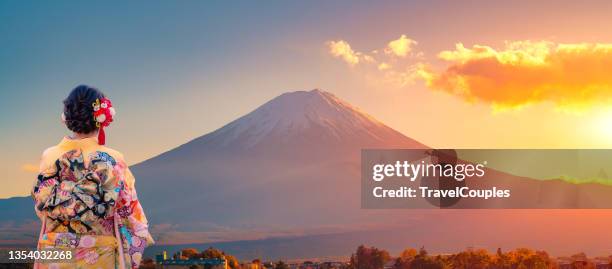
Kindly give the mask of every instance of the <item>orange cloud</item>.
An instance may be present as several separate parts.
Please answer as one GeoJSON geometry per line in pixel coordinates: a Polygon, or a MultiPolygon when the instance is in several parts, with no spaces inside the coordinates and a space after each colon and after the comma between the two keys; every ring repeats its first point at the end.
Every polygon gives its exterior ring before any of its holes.
{"type": "Polygon", "coordinates": [[[381,63],[377,66],[378,70],[382,71],[392,68],[390,67],[392,66],[387,63],[383,63],[385,62],[381,63]]]}
{"type": "Polygon", "coordinates": [[[430,88],[443,90],[460,96],[470,101],[481,101],[488,102],[500,107],[516,107],[537,102],[552,102],[562,107],[579,107],[601,102],[608,102],[612,100],[612,44],[587,43],[575,44],[557,44],[549,42],[516,41],[507,43],[504,49],[497,50],[488,46],[477,45],[467,49],[462,43],[457,44],[455,50],[440,52],[437,57],[451,64],[442,72],[435,72],[431,68],[419,70],[420,74],[430,88]]]}
{"type": "Polygon", "coordinates": [[[390,54],[392,54],[401,57],[406,57],[412,50],[412,46],[416,45],[417,43],[416,41],[409,38],[405,35],[401,35],[397,40],[390,41],[388,44],[386,50],[385,48],[385,53],[390,54]]]}
{"type": "Polygon", "coordinates": [[[335,57],[341,58],[347,63],[352,66],[357,65],[360,61],[359,57],[360,53],[354,51],[351,47],[349,43],[343,40],[339,40],[337,41],[332,41],[326,42],[329,48],[329,52],[335,57]]]}
{"type": "Polygon", "coordinates": [[[39,172],[39,166],[34,164],[26,163],[21,166],[21,170],[27,172],[39,172]]]}
{"type": "Polygon", "coordinates": [[[361,73],[368,79],[380,82],[393,87],[402,87],[411,85],[421,77],[417,71],[421,69],[422,64],[419,60],[423,58],[423,53],[419,51],[414,51],[413,48],[417,42],[403,34],[398,39],[389,41],[385,46],[379,49],[372,50],[368,53],[359,52],[354,50],[349,43],[343,40],[333,41],[326,42],[330,54],[335,57],[341,59],[352,67],[358,66],[357,71],[361,73]]]}

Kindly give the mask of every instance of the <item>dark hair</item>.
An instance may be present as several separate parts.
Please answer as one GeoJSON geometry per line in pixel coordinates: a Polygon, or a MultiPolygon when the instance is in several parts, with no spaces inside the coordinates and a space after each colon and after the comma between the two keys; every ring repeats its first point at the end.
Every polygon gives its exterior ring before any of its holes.
{"type": "Polygon", "coordinates": [[[74,132],[84,134],[94,132],[97,128],[93,115],[93,108],[92,104],[98,99],[101,99],[105,97],[103,93],[97,89],[86,85],[79,85],[71,91],[67,98],[63,101],[64,105],[64,112],[67,128],[74,132]]]}

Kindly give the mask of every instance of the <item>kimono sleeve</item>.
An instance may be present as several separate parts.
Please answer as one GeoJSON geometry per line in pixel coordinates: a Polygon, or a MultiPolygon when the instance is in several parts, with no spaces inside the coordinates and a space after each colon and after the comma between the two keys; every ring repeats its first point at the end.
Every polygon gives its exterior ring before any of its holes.
{"type": "Polygon", "coordinates": [[[48,150],[44,152],[40,159],[39,172],[31,190],[31,196],[34,201],[34,210],[37,216],[38,216],[42,222],[46,216],[44,212],[42,211],[43,207],[49,203],[48,201],[49,197],[53,194],[55,188],[58,183],[59,175],[59,160],[50,165],[45,159],[45,154],[48,150]]]}
{"type": "Polygon", "coordinates": [[[119,195],[117,206],[117,214],[119,217],[118,227],[122,238],[122,243],[124,250],[124,258],[128,261],[132,268],[138,268],[145,248],[155,242],[149,232],[147,219],[144,212],[141,204],[138,199],[135,187],[135,179],[128,167],[124,165],[123,183],[119,195]]]}

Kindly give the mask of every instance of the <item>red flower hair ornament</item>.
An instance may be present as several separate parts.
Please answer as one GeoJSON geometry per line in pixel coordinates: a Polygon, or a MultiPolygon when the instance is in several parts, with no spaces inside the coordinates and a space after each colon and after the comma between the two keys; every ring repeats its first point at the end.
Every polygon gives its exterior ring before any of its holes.
{"type": "Polygon", "coordinates": [[[96,102],[92,103],[93,109],[93,115],[96,125],[99,129],[98,137],[98,141],[99,145],[105,145],[105,136],[104,127],[109,126],[112,121],[115,114],[115,110],[112,106],[112,102],[106,98],[96,99],[96,102]]]}

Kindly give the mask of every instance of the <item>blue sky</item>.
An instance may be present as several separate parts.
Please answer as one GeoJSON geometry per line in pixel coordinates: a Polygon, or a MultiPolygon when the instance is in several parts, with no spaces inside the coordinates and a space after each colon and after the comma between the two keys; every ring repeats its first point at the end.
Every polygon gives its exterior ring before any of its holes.
{"type": "Polygon", "coordinates": [[[254,109],[266,101],[286,91],[322,88],[359,107],[394,128],[426,144],[443,147],[520,147],[538,145],[542,147],[596,147],[612,145],[610,140],[589,139],[590,128],[579,134],[584,144],[576,143],[576,137],[565,135],[551,142],[548,137],[584,120],[580,115],[559,115],[546,105],[523,112],[492,116],[489,105],[467,104],[459,98],[428,90],[421,82],[399,87],[382,83],[379,78],[358,68],[351,68],[329,54],[326,43],[333,40],[347,40],[355,50],[368,52],[379,49],[404,34],[418,42],[417,48],[428,62],[438,64],[437,54],[462,42],[468,47],[478,43],[500,48],[507,40],[549,40],[568,43],[591,42],[612,42],[608,31],[612,25],[609,14],[610,4],[604,1],[587,5],[571,2],[554,4],[563,8],[551,10],[552,3],[463,1],[406,2],[400,1],[371,2],[367,1],[104,1],[92,2],[62,1],[0,1],[0,145],[3,149],[0,159],[0,169],[7,171],[9,187],[0,191],[0,197],[27,194],[35,173],[22,169],[25,164],[35,164],[43,149],[58,142],[67,132],[60,122],[61,101],[74,86],[82,83],[98,87],[110,97],[118,112],[116,122],[107,130],[109,145],[125,152],[129,163],[139,162],[213,130],[254,109]],[[540,122],[553,122],[550,127],[534,123],[518,123],[527,116],[540,122]],[[522,128],[525,132],[514,136],[508,135],[507,129],[522,128]],[[466,136],[448,136],[463,127],[466,136]],[[484,141],[479,136],[497,138],[484,141]],[[428,122],[443,123],[430,126],[428,122]]]}
{"type": "MultiPolygon", "coordinates": [[[[96,2],[59,1],[47,2],[25,1],[1,1],[0,6],[0,96],[0,142],[5,150],[2,155],[3,166],[20,181],[33,176],[18,171],[24,163],[35,164],[42,150],[60,140],[67,132],[59,122],[62,100],[73,87],[82,83],[98,87],[112,98],[119,113],[117,120],[109,130],[110,144],[124,151],[133,163],[162,152],[221,126],[282,92],[293,89],[309,89],[322,86],[319,80],[326,76],[310,56],[309,45],[319,46],[321,50],[313,53],[324,55],[323,39],[306,41],[313,32],[306,29],[319,29],[313,34],[325,36],[325,22],[348,2],[339,2],[322,5],[312,2],[293,3],[269,2],[264,6],[252,1],[186,1],[179,4],[170,1],[96,2]]],[[[24,194],[28,191],[10,191],[24,194]]]]}

